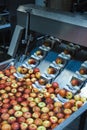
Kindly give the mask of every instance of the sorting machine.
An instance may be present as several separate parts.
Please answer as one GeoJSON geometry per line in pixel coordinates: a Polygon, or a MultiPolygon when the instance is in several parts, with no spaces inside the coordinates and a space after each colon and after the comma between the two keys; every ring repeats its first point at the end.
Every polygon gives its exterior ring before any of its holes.
{"type": "MultiPolygon", "coordinates": [[[[8,50],[8,54],[13,58],[9,60],[12,61],[10,60],[14,61],[17,51],[19,48],[20,41],[22,41],[23,44],[26,44],[25,52],[24,53],[21,57],[20,65],[26,58],[26,55],[28,51],[28,48],[32,39],[32,31],[42,34],[42,37],[40,38],[44,38],[50,36],[51,36],[51,39],[55,40],[58,45],[57,47],[61,47],[68,44],[69,43],[76,45],[78,48],[73,56],[75,57],[78,58],[73,60],[72,58],[70,63],[64,71],[59,74],[59,77],[54,80],[59,82],[61,86],[65,86],[64,82],[61,81],[63,80],[67,81],[66,77],[67,69],[71,69],[70,70],[68,70],[73,72],[77,70],[83,62],[87,60],[86,55],[87,57],[86,49],[87,51],[87,35],[86,37],[87,31],[87,21],[86,14],[81,14],[65,12],[61,12],[59,11],[46,8],[33,5],[22,5],[17,8],[17,24],[14,31],[13,36],[8,50]],[[23,33],[25,34],[23,40],[22,37],[23,33]],[[83,57],[82,58],[80,57],[79,56],[79,55],[83,57]],[[70,66],[71,64],[71,68],[70,66]],[[62,76],[62,80],[61,78],[62,76]]],[[[81,122],[79,128],[79,130],[85,129],[84,128],[85,121],[87,108],[87,103],[85,103],[80,109],[75,112],[68,118],[62,123],[55,128],[55,130],[62,130],[77,118],[80,116],[81,116],[81,122]]],[[[39,67],[42,71],[43,74],[43,63],[46,68],[47,66],[47,60],[46,62],[45,59],[41,62],[43,62],[39,67]]],[[[48,55],[48,58],[51,64],[50,57],[51,55],[55,56],[55,52],[53,53],[48,55]]],[[[0,63],[3,69],[3,65],[9,63],[7,60],[6,62],[2,63],[0,63]]],[[[68,78],[74,74],[72,73],[67,74],[68,78]]],[[[87,82],[85,82],[85,88],[87,88],[87,82]]],[[[56,46],[54,51],[57,51],[56,48],[57,50],[56,46]]]]}

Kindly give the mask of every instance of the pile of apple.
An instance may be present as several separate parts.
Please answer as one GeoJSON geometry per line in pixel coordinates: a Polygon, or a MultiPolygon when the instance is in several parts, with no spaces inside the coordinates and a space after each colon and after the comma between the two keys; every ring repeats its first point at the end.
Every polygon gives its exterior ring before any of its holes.
{"type": "Polygon", "coordinates": [[[29,70],[24,68],[22,71],[25,75],[25,77],[23,78],[16,79],[16,77],[14,75],[15,71],[16,73],[16,69],[14,66],[10,66],[9,68],[3,71],[0,71],[0,129],[3,130],[48,130],[53,129],[61,123],[67,118],[74,112],[78,109],[86,102],[86,98],[85,97],[83,98],[79,95],[75,95],[73,99],[72,100],[70,96],[70,92],[68,98],[70,99],[69,101],[63,104],[60,101],[54,102],[55,94],[59,94],[64,97],[68,97],[66,96],[68,92],[64,91],[64,89],[60,89],[58,84],[57,82],[53,82],[52,84],[47,83],[45,88],[40,91],[39,92],[38,88],[33,87],[33,83],[32,78],[37,78],[39,82],[41,82],[43,83],[41,79],[40,78],[40,71],[38,68],[30,69],[29,70]]]}
{"type": "Polygon", "coordinates": [[[36,80],[40,79],[41,75],[40,70],[39,68],[29,69],[26,68],[22,66],[19,66],[17,69],[17,70],[20,74],[24,74],[24,80],[25,78],[26,82],[30,82],[35,83],[36,80]]]}

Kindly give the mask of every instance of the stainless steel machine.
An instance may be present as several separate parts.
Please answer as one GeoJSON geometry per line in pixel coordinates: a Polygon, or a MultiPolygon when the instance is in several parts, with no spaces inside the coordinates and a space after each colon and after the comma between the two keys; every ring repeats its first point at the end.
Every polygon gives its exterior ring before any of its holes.
{"type": "MultiPolygon", "coordinates": [[[[73,43],[80,46],[85,48],[86,50],[87,44],[87,35],[86,37],[87,31],[87,20],[86,16],[78,14],[76,14],[60,12],[59,11],[46,8],[39,7],[34,5],[22,5],[18,7],[17,12],[17,24],[12,38],[10,46],[8,52],[8,54],[12,56],[13,57],[15,57],[22,34],[25,28],[25,37],[24,41],[26,44],[26,46],[28,47],[31,40],[31,30],[42,34],[45,35],[49,35],[54,37],[58,39],[73,43]]],[[[78,110],[74,113],[62,123],[55,128],[55,130],[62,130],[78,117],[84,113],[87,109],[87,103],[86,103],[78,110]]],[[[25,52],[25,56],[26,54],[27,48],[26,47],[25,52]]],[[[81,129],[81,125],[80,128],[79,130],[81,129]]],[[[87,84],[86,85],[87,87],[87,84]]]]}

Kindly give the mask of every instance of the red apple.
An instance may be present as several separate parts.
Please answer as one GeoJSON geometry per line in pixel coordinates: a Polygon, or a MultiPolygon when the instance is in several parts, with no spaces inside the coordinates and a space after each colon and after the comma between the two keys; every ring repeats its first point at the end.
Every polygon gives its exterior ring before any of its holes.
{"type": "Polygon", "coordinates": [[[66,97],[66,90],[64,89],[60,89],[59,91],[59,95],[62,97],[66,97]]]}
{"type": "Polygon", "coordinates": [[[38,119],[35,119],[34,124],[35,122],[36,126],[38,126],[42,125],[42,120],[40,118],[36,118],[38,119]]]}
{"type": "Polygon", "coordinates": [[[33,71],[35,73],[40,72],[40,69],[38,68],[34,68],[33,71]]]}
{"type": "Polygon", "coordinates": [[[18,122],[14,122],[14,124],[13,122],[11,126],[12,130],[18,130],[20,127],[18,122]]]}
{"type": "Polygon", "coordinates": [[[57,82],[53,82],[52,85],[52,87],[56,89],[57,88],[59,88],[59,84],[57,82]]]}
{"type": "Polygon", "coordinates": [[[29,126],[29,130],[37,130],[37,126],[34,124],[30,124],[29,126]]]}
{"type": "Polygon", "coordinates": [[[57,123],[58,119],[56,116],[51,116],[50,119],[51,123],[57,123]]]}
{"type": "Polygon", "coordinates": [[[1,130],[11,130],[11,125],[6,123],[7,124],[3,124],[1,127],[1,130]]]}
{"type": "Polygon", "coordinates": [[[72,87],[73,86],[79,86],[80,85],[80,81],[78,79],[74,78],[71,80],[72,87]]]}
{"type": "Polygon", "coordinates": [[[23,115],[26,119],[30,118],[32,115],[29,111],[28,112],[24,112],[23,115]]]}

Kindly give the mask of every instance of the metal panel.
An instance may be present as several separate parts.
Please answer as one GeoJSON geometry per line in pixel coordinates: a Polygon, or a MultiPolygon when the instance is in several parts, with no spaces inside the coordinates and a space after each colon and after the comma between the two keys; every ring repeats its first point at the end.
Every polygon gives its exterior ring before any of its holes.
{"type": "Polygon", "coordinates": [[[45,34],[51,35],[56,37],[60,39],[61,39],[75,43],[80,44],[78,45],[86,46],[87,48],[87,35],[86,37],[87,32],[87,28],[71,24],[62,22],[61,21],[51,20],[48,18],[45,19],[42,17],[31,15],[31,23],[30,27],[32,31],[33,30],[37,32],[39,32],[45,34]],[[40,24],[37,24],[38,23],[40,24]]]}
{"type": "MultiPolygon", "coordinates": [[[[60,11],[49,10],[49,9],[36,6],[32,5],[25,5],[21,6],[18,6],[20,7],[16,10],[21,13],[25,13],[25,16],[28,10],[32,9],[31,16],[31,20],[30,29],[34,31],[40,32],[46,34],[52,35],[58,38],[75,43],[76,43],[83,46],[87,47],[87,35],[86,37],[87,31],[87,17],[83,15],[68,13],[58,12],[60,11]]],[[[20,20],[19,25],[21,22],[20,20]]]]}

